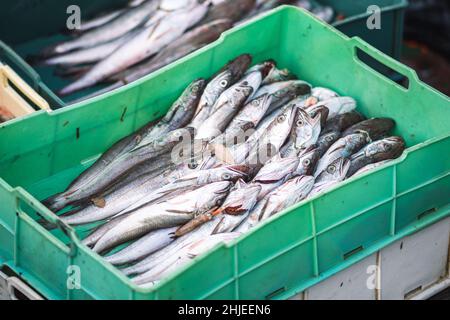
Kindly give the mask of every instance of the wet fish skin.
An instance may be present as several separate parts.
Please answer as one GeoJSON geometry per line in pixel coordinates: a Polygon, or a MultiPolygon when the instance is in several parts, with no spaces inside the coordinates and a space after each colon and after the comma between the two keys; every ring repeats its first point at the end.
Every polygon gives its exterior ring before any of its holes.
{"type": "Polygon", "coordinates": [[[298,108],[294,105],[290,105],[279,115],[273,120],[261,136],[255,146],[251,149],[245,163],[254,164],[263,164],[278,153],[286,140],[291,130],[298,108]]]}
{"type": "Polygon", "coordinates": [[[242,76],[248,68],[253,58],[247,54],[243,54],[227,63],[227,65],[221,69],[218,74],[211,79],[207,85],[201,97],[193,119],[189,125],[197,129],[198,129],[203,122],[208,118],[214,105],[223,92],[236,83],[242,76]]]}
{"type": "Polygon", "coordinates": [[[390,162],[393,159],[388,159],[390,160],[386,160],[369,164],[363,167],[354,173],[352,176],[357,176],[373,170],[390,162]]]}
{"type": "Polygon", "coordinates": [[[357,106],[356,102],[353,98],[349,97],[334,97],[336,98],[327,99],[329,100],[320,101],[315,105],[306,108],[306,110],[311,109],[320,105],[324,106],[328,108],[329,112],[327,120],[329,120],[337,116],[337,115],[349,112],[355,110],[356,106],[357,106]]]}
{"type": "Polygon", "coordinates": [[[114,265],[124,265],[143,258],[154,252],[155,252],[171,243],[174,239],[172,234],[176,231],[177,227],[171,227],[173,228],[160,229],[152,231],[146,235],[132,243],[126,247],[119,251],[111,255],[104,257],[106,261],[114,265]]]}
{"type": "Polygon", "coordinates": [[[264,205],[261,209],[260,218],[260,222],[283,210],[301,201],[306,198],[312,189],[315,181],[314,177],[310,176],[305,176],[301,176],[295,177],[287,181],[282,185],[273,191],[268,195],[267,200],[264,205]]]}
{"type": "Polygon", "coordinates": [[[191,121],[206,85],[206,81],[200,78],[191,82],[169,109],[165,116],[153,127],[145,134],[139,143],[134,149],[145,145],[152,142],[156,139],[177,129],[185,127],[191,121]]]}
{"type": "Polygon", "coordinates": [[[332,145],[326,152],[319,161],[314,175],[316,177],[321,174],[322,171],[326,170],[327,167],[337,159],[342,158],[348,158],[360,150],[371,141],[367,132],[362,131],[345,137],[341,138],[332,145]]]}
{"type": "Polygon", "coordinates": [[[342,132],[354,125],[367,119],[357,111],[352,111],[350,112],[344,113],[339,115],[328,121],[327,121],[326,125],[322,131],[322,134],[326,134],[333,131],[342,132]]]}
{"type": "Polygon", "coordinates": [[[295,169],[295,174],[300,176],[303,175],[308,176],[312,176],[314,172],[318,162],[320,160],[321,154],[320,156],[320,151],[315,145],[312,146],[304,150],[298,155],[299,159],[299,164],[296,170],[295,169]]]}
{"type": "Polygon", "coordinates": [[[231,185],[231,182],[219,182],[205,186],[171,199],[162,203],[139,209],[112,229],[99,239],[93,249],[96,252],[101,252],[133,239],[135,239],[155,229],[171,227],[184,224],[197,215],[208,211],[221,204],[228,192],[231,185]]]}
{"type": "Polygon", "coordinates": [[[152,286],[154,282],[164,278],[165,277],[175,270],[189,263],[192,259],[205,253],[221,243],[227,243],[235,239],[242,234],[239,233],[223,233],[221,234],[211,235],[204,239],[199,239],[188,244],[177,252],[167,260],[161,262],[161,264],[145,273],[131,279],[136,285],[144,285],[150,283],[152,286]]]}
{"type": "Polygon", "coordinates": [[[81,23],[80,28],[76,28],[78,29],[74,30],[75,33],[85,32],[87,31],[98,27],[104,25],[120,15],[121,14],[127,9],[124,8],[119,8],[121,9],[114,10],[105,14],[98,16],[88,20],[83,21],[82,19],[81,23]]]}
{"type": "Polygon", "coordinates": [[[105,59],[99,62],[95,65],[85,74],[76,81],[65,87],[59,91],[59,95],[64,96],[76,92],[94,85],[127,68],[151,56],[180,36],[190,27],[194,25],[206,14],[208,6],[208,2],[201,4],[194,0],[190,6],[167,14],[161,14],[161,19],[154,18],[155,21],[151,23],[129,41],[121,46],[105,59]]]}
{"type": "Polygon", "coordinates": [[[246,141],[246,133],[249,132],[257,126],[267,111],[272,101],[272,96],[268,94],[263,94],[257,98],[253,99],[242,108],[229,124],[223,134],[217,137],[210,142],[210,147],[211,147],[216,149],[216,154],[221,151],[216,148],[221,144],[226,147],[246,141]]]}
{"type": "Polygon", "coordinates": [[[228,20],[223,19],[221,20],[216,20],[198,27],[192,30],[187,32],[167,46],[156,55],[145,62],[139,64],[121,72],[116,74],[109,78],[116,81],[121,81],[125,84],[132,82],[165,66],[210,43],[218,39],[221,34],[232,27],[232,23],[228,20]]]}
{"type": "Polygon", "coordinates": [[[298,96],[309,96],[311,90],[311,86],[309,83],[299,80],[292,80],[288,81],[278,82],[273,83],[263,86],[256,92],[255,97],[258,97],[263,94],[268,94],[272,95],[272,103],[269,108],[267,112],[268,113],[285,105],[292,100],[298,96]]]}
{"type": "Polygon", "coordinates": [[[156,11],[158,5],[158,1],[149,1],[141,6],[134,8],[132,8],[119,15],[110,21],[108,23],[86,32],[77,38],[57,45],[52,48],[47,49],[45,53],[61,54],[75,49],[82,48],[91,47],[91,46],[110,41],[125,34],[141,24],[156,11]]]}
{"type": "Polygon", "coordinates": [[[176,239],[170,244],[164,248],[149,255],[149,256],[135,264],[129,267],[122,269],[121,272],[128,276],[141,274],[148,271],[157,266],[159,261],[164,261],[174,254],[179,250],[185,246],[193,241],[204,238],[210,235],[216,225],[218,220],[220,219],[221,215],[219,215],[214,217],[209,221],[202,225],[198,228],[187,234],[176,239]]]}
{"type": "Polygon", "coordinates": [[[320,173],[316,178],[314,186],[309,195],[309,197],[312,197],[319,193],[323,192],[331,188],[338,183],[344,180],[350,167],[350,160],[342,157],[335,160],[329,164],[327,168],[320,173]]]}
{"type": "Polygon", "coordinates": [[[211,234],[231,232],[245,219],[252,208],[256,205],[258,196],[262,189],[261,185],[255,184],[240,183],[235,186],[235,188],[230,191],[230,193],[219,210],[223,211],[223,215],[211,234]]]}
{"type": "Polygon", "coordinates": [[[222,93],[213,106],[210,115],[199,127],[196,134],[196,139],[210,140],[219,135],[223,132],[233,118],[241,108],[250,95],[255,91],[262,81],[262,77],[260,72],[253,72],[243,77],[241,80],[222,93]]]}
{"type": "Polygon", "coordinates": [[[323,106],[317,106],[308,109],[308,114],[313,118],[317,117],[317,115],[320,115],[321,123],[320,121],[321,127],[321,133],[322,131],[322,130],[325,126],[326,125],[329,113],[329,109],[327,107],[323,106]]]}
{"type": "Polygon", "coordinates": [[[346,136],[355,132],[363,131],[367,132],[372,140],[378,140],[388,135],[390,131],[394,128],[395,124],[395,120],[388,118],[372,118],[355,124],[345,130],[342,135],[346,136]]]}
{"type": "Polygon", "coordinates": [[[335,131],[330,131],[332,132],[322,134],[320,135],[316,144],[320,157],[322,157],[325,153],[341,136],[341,132],[335,131]]]}
{"type": "Polygon", "coordinates": [[[393,136],[376,141],[368,145],[359,152],[355,154],[350,158],[351,164],[346,177],[350,177],[353,175],[359,170],[368,165],[379,162],[387,160],[391,160],[399,157],[403,152],[405,148],[405,142],[401,137],[393,136]]]}
{"type": "Polygon", "coordinates": [[[339,97],[339,94],[332,90],[328,88],[320,87],[314,87],[312,90],[311,94],[314,98],[315,97],[320,101],[325,101],[329,100],[333,98],[339,97]]]}
{"type": "Polygon", "coordinates": [[[201,22],[205,23],[219,19],[228,19],[234,22],[238,21],[248,13],[254,6],[256,2],[255,0],[230,0],[226,1],[223,1],[218,4],[212,6],[208,13],[201,22]]]}
{"type": "Polygon", "coordinates": [[[275,82],[279,82],[293,80],[297,79],[297,76],[289,71],[288,69],[283,69],[273,68],[271,71],[263,81],[262,86],[266,85],[271,84],[275,82]]]}

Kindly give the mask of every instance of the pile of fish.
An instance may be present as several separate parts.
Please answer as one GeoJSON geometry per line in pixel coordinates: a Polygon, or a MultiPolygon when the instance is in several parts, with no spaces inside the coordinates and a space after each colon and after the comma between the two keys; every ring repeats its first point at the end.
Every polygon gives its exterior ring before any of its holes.
{"type": "Polygon", "coordinates": [[[235,25],[282,4],[296,5],[311,11],[325,21],[331,22],[336,15],[331,7],[320,5],[314,1],[306,0],[289,1],[285,0],[156,0],[137,1],[133,0],[127,7],[114,10],[82,23],[73,35],[73,39],[47,47],[33,62],[58,67],[55,71],[58,76],[73,78],[73,82],[58,93],[62,96],[93,86],[99,83],[113,83],[93,95],[109,91],[140,78],[216,40],[221,33],[235,25]]]}
{"type": "Polygon", "coordinates": [[[95,228],[82,242],[117,266],[137,284],[151,287],[175,269],[207,251],[217,243],[228,242],[279,212],[305,199],[325,192],[343,180],[370,170],[400,156],[405,148],[403,138],[389,135],[396,122],[387,118],[366,118],[356,110],[356,101],[323,87],[313,87],[287,70],[279,70],[272,59],[252,66],[252,57],[245,53],[231,61],[208,80],[196,79],[188,86],[162,119],[149,123],[134,133],[117,142],[63,191],[45,200],[44,204],[55,212],[60,212],[61,220],[72,226],[95,224],[95,228]]]}

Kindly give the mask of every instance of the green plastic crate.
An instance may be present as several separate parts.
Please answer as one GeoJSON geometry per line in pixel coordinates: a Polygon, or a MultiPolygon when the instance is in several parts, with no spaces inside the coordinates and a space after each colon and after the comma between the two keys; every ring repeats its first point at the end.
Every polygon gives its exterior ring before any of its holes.
{"type": "MultiPolygon", "coordinates": [[[[77,4],[81,9],[82,17],[87,17],[106,8],[117,6],[126,2],[125,0],[102,0],[98,1],[78,0],[61,0],[57,1],[45,0],[8,0],[3,3],[0,12],[0,39],[12,46],[23,57],[38,53],[43,47],[65,39],[61,34],[54,35],[64,29],[68,15],[65,11],[70,4],[77,4]]],[[[337,28],[349,36],[359,36],[385,53],[395,58],[399,58],[402,43],[404,10],[407,6],[407,0],[320,0],[316,2],[332,6],[339,13],[344,15],[344,19],[333,24],[337,28]],[[365,24],[369,15],[366,11],[370,5],[378,5],[381,9],[381,30],[369,30],[365,24]]],[[[61,78],[54,75],[54,67],[35,66],[35,69],[47,85],[55,92],[71,82],[71,80],[61,78]]],[[[93,88],[87,89],[62,98],[65,103],[79,99],[95,91],[102,89],[106,85],[99,85],[93,88]]],[[[387,69],[382,71],[388,73],[387,69]]]]}
{"type": "Polygon", "coordinates": [[[20,122],[12,122],[0,127],[0,262],[15,270],[46,297],[58,299],[222,299],[279,299],[291,296],[354,263],[392,242],[450,214],[450,158],[449,99],[420,81],[414,71],[383,54],[358,38],[349,38],[303,11],[285,6],[252,22],[227,32],[216,42],[142,79],[108,94],[50,113],[37,113],[20,122]],[[62,189],[118,139],[129,134],[147,122],[163,114],[192,79],[211,76],[230,59],[244,52],[252,53],[256,62],[273,57],[282,68],[288,68],[316,86],[325,86],[355,98],[359,105],[358,109],[368,117],[385,116],[394,118],[397,123],[396,132],[405,138],[408,148],[402,156],[385,167],[347,181],[322,196],[299,204],[273,217],[231,244],[222,245],[166,279],[154,290],[144,290],[135,286],[115,268],[108,264],[81,243],[74,229],[60,224],[60,228],[51,234],[35,222],[37,211],[49,221],[60,221],[37,201],[62,189]],[[409,78],[409,89],[405,88],[373,70],[358,59],[356,50],[360,50],[409,78]],[[72,265],[80,266],[81,273],[81,290],[67,289],[68,268],[72,265]]]}

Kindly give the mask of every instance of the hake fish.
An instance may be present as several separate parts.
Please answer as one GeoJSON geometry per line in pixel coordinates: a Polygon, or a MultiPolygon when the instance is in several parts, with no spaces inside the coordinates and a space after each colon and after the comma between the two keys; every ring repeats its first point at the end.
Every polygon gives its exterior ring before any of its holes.
{"type": "Polygon", "coordinates": [[[61,96],[67,95],[94,85],[103,80],[151,56],[180,36],[189,28],[196,24],[206,13],[210,2],[200,3],[194,1],[187,7],[164,15],[159,19],[155,18],[153,23],[146,27],[131,39],[121,46],[105,59],[99,62],[95,65],[85,74],[74,82],[62,89],[59,93],[61,96]]]}
{"type": "Polygon", "coordinates": [[[231,186],[230,182],[227,181],[210,184],[156,205],[142,208],[137,210],[131,215],[122,221],[116,226],[110,230],[98,240],[93,249],[96,252],[101,252],[133,239],[135,239],[153,230],[161,228],[168,228],[186,223],[197,215],[204,213],[221,205],[231,186]]]}

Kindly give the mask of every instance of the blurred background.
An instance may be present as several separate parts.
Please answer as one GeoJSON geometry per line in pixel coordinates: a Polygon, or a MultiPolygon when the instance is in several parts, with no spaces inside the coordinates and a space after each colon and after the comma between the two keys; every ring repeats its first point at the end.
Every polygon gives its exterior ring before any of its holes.
{"type": "Polygon", "coordinates": [[[416,70],[420,78],[427,83],[449,96],[450,96],[450,86],[449,82],[450,76],[450,1],[446,0],[409,0],[409,7],[406,12],[404,32],[403,62],[416,70]]]}

